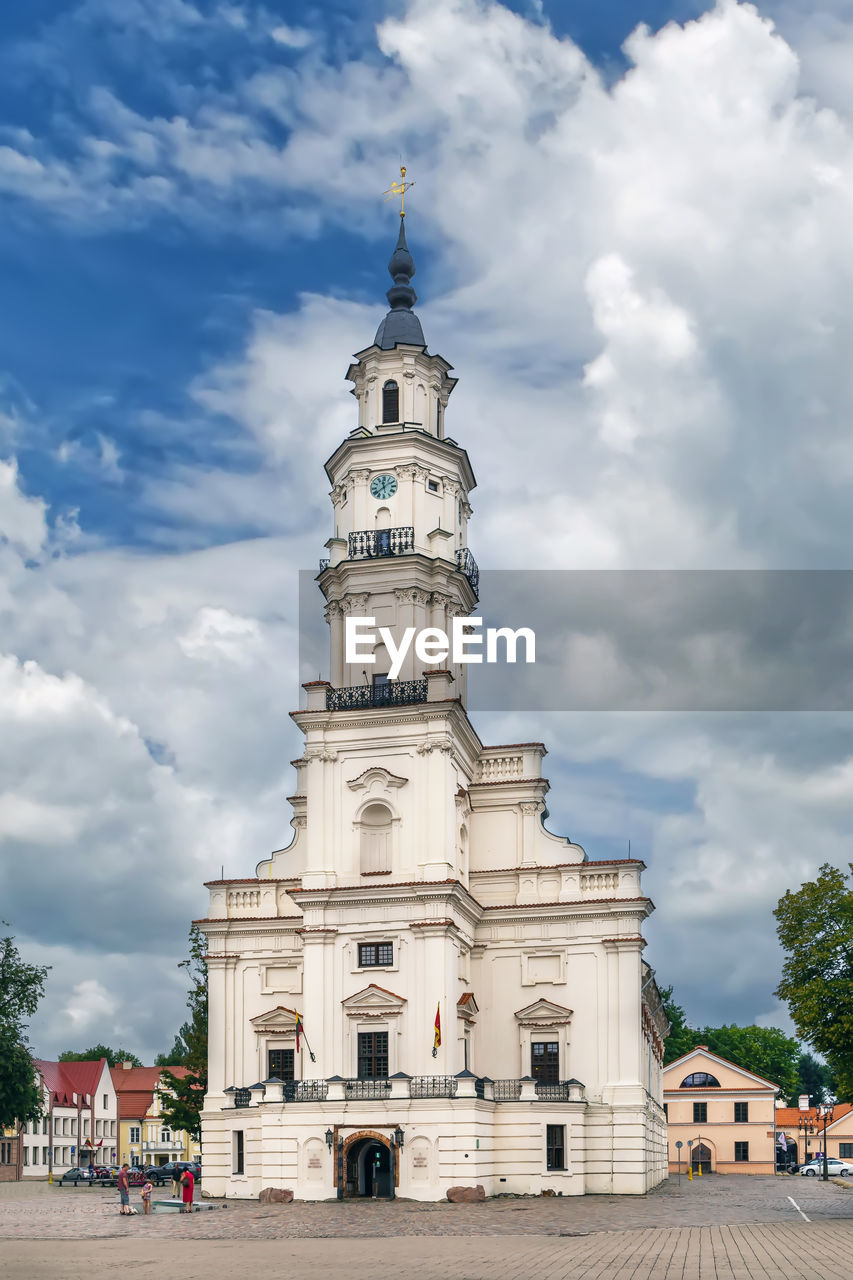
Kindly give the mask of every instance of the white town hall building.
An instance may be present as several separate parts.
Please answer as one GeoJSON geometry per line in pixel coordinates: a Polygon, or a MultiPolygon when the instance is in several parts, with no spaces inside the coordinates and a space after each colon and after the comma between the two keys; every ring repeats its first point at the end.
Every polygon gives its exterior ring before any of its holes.
{"type": "Polygon", "coordinates": [[[265,1187],[288,1188],[300,1199],[392,1194],[422,1200],[441,1199],[450,1187],[482,1185],[487,1193],[643,1193],[668,1176],[661,1061],[668,1026],[651,970],[643,961],[643,923],[654,907],[641,888],[641,861],[590,861],[579,846],[546,830],[542,743],[483,746],[465,710],[465,666],[431,669],[410,652],[398,681],[388,681],[389,655],[380,647],[373,665],[345,662],[345,617],[374,617],[378,626],[450,629],[477,605],[477,568],[466,543],[473,475],[466,451],[445,434],[445,410],[455,383],[446,360],[428,352],[414,306],[413,267],[402,222],[391,262],[390,309],[372,345],[357,355],[347,374],[360,408],[358,424],[327,461],[335,528],[318,580],[331,633],[331,680],[306,684],[306,706],[292,716],[306,739],[292,802],[294,838],[245,880],[211,882],[209,916],[199,923],[209,942],[209,1083],[202,1120],[204,1189],[215,1196],[255,1197],[265,1187]]]}

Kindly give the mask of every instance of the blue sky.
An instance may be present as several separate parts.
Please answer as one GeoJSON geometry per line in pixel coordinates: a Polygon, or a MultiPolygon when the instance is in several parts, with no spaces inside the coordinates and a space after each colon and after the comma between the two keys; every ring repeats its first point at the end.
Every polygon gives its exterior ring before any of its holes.
{"type": "MultiPolygon", "coordinates": [[[[4,5],[0,23],[0,705],[0,897],[27,954],[54,964],[49,996],[32,1030],[40,1053],[116,1038],[148,1057],[170,1042],[183,1005],[179,960],[189,919],[204,912],[202,881],[220,870],[239,876],[289,836],[295,649],[295,573],[321,555],[329,515],[322,461],[353,423],[344,370],[381,318],[395,215],[381,197],[404,157],[415,180],[408,226],[427,341],[456,365],[451,434],[468,447],[479,481],[470,541],[483,568],[847,568],[853,452],[848,438],[853,100],[847,76],[853,31],[846,4],[515,3],[456,0],[295,4],[228,0],[32,0],[4,5]],[[153,949],[162,998],[155,1011],[139,1000],[153,949]]],[[[547,740],[550,828],[568,832],[595,857],[640,853],[656,903],[649,954],[667,983],[677,954],[679,993],[695,1021],[786,1021],[773,995],[779,964],[770,911],[780,893],[821,864],[846,859],[853,812],[848,718],[624,714],[482,718],[484,738],[547,740]],[[707,957],[722,929],[737,940],[722,972],[709,973],[707,957]]],[[[735,632],[722,666],[744,658],[735,632]]],[[[619,678],[601,645],[602,680],[619,678]]],[[[683,618],[661,620],[677,641],[683,618]]]]}

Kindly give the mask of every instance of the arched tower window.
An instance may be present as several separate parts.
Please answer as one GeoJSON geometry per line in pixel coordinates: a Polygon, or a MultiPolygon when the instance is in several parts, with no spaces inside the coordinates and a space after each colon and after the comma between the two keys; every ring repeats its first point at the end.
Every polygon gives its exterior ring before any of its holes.
{"type": "Polygon", "coordinates": [[[387,380],[383,386],[382,395],[382,423],[396,423],[400,421],[399,412],[399,391],[398,384],[393,380],[387,380]]]}
{"type": "Polygon", "coordinates": [[[679,1088],[697,1088],[720,1087],[719,1081],[711,1074],[704,1072],[695,1072],[683,1079],[679,1088]]]}
{"type": "Polygon", "coordinates": [[[360,819],[360,874],[373,874],[391,871],[391,850],[392,814],[386,805],[379,803],[372,803],[365,808],[360,819]]]}

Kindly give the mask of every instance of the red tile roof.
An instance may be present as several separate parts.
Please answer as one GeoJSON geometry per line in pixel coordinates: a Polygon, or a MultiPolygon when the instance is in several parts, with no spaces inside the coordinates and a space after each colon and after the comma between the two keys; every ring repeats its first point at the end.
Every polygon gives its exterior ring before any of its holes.
{"type": "MultiPolygon", "coordinates": [[[[775,1115],[777,1128],[788,1127],[796,1128],[800,1117],[804,1115],[816,1123],[819,1119],[817,1107],[811,1107],[806,1111],[802,1111],[797,1107],[787,1107],[785,1108],[777,1108],[775,1115]]],[[[841,1118],[853,1109],[853,1104],[847,1103],[835,1103],[833,1117],[833,1123],[841,1118]]]]}
{"type": "Polygon", "coordinates": [[[78,1100],[90,1098],[97,1086],[106,1060],[102,1059],[80,1062],[55,1062],[38,1059],[32,1059],[51,1095],[51,1100],[58,1105],[74,1106],[74,1094],[78,1094],[78,1100]]]}
{"type": "Polygon", "coordinates": [[[181,1079],[188,1074],[188,1069],[182,1066],[127,1068],[119,1066],[110,1070],[117,1097],[119,1120],[140,1119],[146,1115],[152,1104],[154,1092],[160,1081],[162,1072],[165,1068],[181,1079]]]}

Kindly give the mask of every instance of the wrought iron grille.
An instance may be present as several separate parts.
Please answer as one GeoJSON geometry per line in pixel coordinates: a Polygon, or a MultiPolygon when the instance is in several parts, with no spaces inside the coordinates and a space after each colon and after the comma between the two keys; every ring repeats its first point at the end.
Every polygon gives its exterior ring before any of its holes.
{"type": "Polygon", "coordinates": [[[286,1102],[325,1101],[328,1094],[328,1083],[322,1079],[312,1081],[288,1081],[284,1083],[284,1098],[286,1102]]]}
{"type": "Polygon", "coordinates": [[[447,1076],[428,1076],[426,1077],[413,1077],[410,1082],[410,1097],[415,1098],[452,1098],[456,1096],[458,1086],[458,1082],[455,1078],[447,1076]]]}
{"type": "Polygon", "coordinates": [[[247,1107],[251,1105],[251,1091],[247,1088],[236,1088],[234,1094],[234,1107],[247,1107]]]}
{"type": "Polygon", "coordinates": [[[355,531],[348,534],[348,555],[350,559],[386,557],[406,554],[414,550],[414,527],[398,527],[386,529],[355,531]]]}
{"type": "Polygon", "coordinates": [[[319,561],[319,567],[321,573],[330,567],[330,558],[321,558],[319,561]]]}
{"type": "Polygon", "coordinates": [[[477,1078],[475,1082],[475,1096],[480,1099],[485,1099],[485,1078],[477,1078]]]}
{"type": "Polygon", "coordinates": [[[348,1100],[367,1099],[380,1099],[387,1098],[391,1091],[391,1081],[387,1079],[356,1079],[344,1081],[344,1088],[345,1096],[348,1100]]]}
{"type": "Polygon", "coordinates": [[[407,705],[427,702],[427,681],[423,679],[414,681],[389,681],[375,686],[363,685],[327,690],[327,710],[333,711],[377,707],[407,705]]]}
{"type": "Polygon", "coordinates": [[[457,569],[466,576],[473,590],[477,593],[479,582],[479,570],[476,561],[468,548],[463,548],[456,551],[456,559],[457,569]]]}
{"type": "Polygon", "coordinates": [[[564,1081],[554,1082],[545,1082],[537,1081],[535,1087],[537,1097],[542,1100],[553,1101],[565,1101],[569,1099],[569,1087],[568,1083],[564,1081]]]}
{"type": "Polygon", "coordinates": [[[517,1080],[494,1080],[494,1097],[496,1101],[508,1101],[519,1100],[521,1093],[521,1081],[517,1080]]]}

